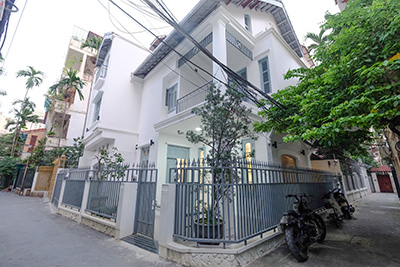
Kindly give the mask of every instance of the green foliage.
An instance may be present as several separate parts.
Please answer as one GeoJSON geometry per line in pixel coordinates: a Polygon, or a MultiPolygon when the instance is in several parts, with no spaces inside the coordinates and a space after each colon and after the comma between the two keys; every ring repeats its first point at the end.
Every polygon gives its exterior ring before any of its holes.
{"type": "Polygon", "coordinates": [[[88,40],[84,40],[86,41],[82,43],[81,48],[81,49],[88,48],[92,50],[98,51],[100,47],[102,40],[102,38],[100,36],[96,36],[88,40]]]}
{"type": "MultiPolygon", "coordinates": [[[[9,181],[12,177],[17,169],[15,165],[19,163],[19,158],[12,157],[6,156],[8,157],[4,157],[0,158],[0,176],[4,177],[9,181]]],[[[7,186],[8,186],[8,184],[4,185],[7,186]]]]}
{"type": "Polygon", "coordinates": [[[29,101],[28,97],[23,100],[17,100],[12,103],[14,106],[13,111],[14,115],[14,119],[8,120],[6,125],[5,128],[10,130],[8,131],[14,131],[18,128],[19,130],[26,129],[26,126],[27,122],[37,123],[38,121],[38,116],[33,114],[34,111],[36,106],[34,102],[29,101]],[[20,105],[20,108],[17,106],[20,105]]]}
{"type": "Polygon", "coordinates": [[[128,168],[129,164],[124,164],[124,160],[121,154],[115,146],[110,151],[107,149],[100,149],[97,155],[95,155],[98,162],[97,168],[100,170],[98,179],[101,180],[105,179],[109,174],[114,178],[119,178],[123,176],[126,169],[128,168]]]}
{"type": "Polygon", "coordinates": [[[27,79],[25,84],[26,84],[27,91],[35,86],[40,86],[40,85],[43,81],[43,79],[44,73],[40,71],[36,70],[31,66],[28,66],[26,70],[22,70],[18,71],[16,77],[26,77],[27,79]]]}
{"type": "Polygon", "coordinates": [[[315,50],[314,60],[321,62],[316,68],[291,70],[286,74],[285,79],[295,78],[299,80],[299,84],[284,89],[273,95],[274,99],[283,104],[286,108],[282,110],[273,106],[267,111],[259,112],[269,120],[254,125],[258,131],[266,131],[275,130],[282,133],[288,133],[284,141],[308,140],[320,149],[320,154],[330,154],[334,153],[338,156],[342,156],[347,153],[354,156],[367,154],[364,144],[368,143],[372,138],[370,130],[371,126],[376,130],[382,129],[388,126],[392,128],[400,118],[400,60],[393,57],[400,52],[400,6],[397,1],[389,0],[352,0],[343,12],[334,15],[326,14],[326,23],[321,26],[322,30],[330,31],[326,41],[321,43],[315,50]]]}
{"type": "Polygon", "coordinates": [[[78,76],[78,71],[70,67],[64,70],[61,79],[55,84],[50,87],[48,93],[53,96],[58,100],[65,101],[72,101],[76,91],[78,93],[80,100],[85,100],[81,90],[85,84],[78,76]]]}
{"type": "Polygon", "coordinates": [[[79,159],[83,154],[84,146],[83,141],[83,137],[78,137],[73,139],[74,143],[72,147],[61,147],[55,148],[51,150],[45,150],[45,145],[48,137],[46,137],[38,141],[38,145],[34,149],[29,157],[29,164],[32,169],[38,166],[52,166],[55,160],[60,157],[64,154],[66,157],[66,168],[73,168],[78,166],[79,159]]]}
{"type": "MultiPolygon", "coordinates": [[[[212,85],[210,88],[204,105],[193,109],[191,112],[201,117],[201,132],[190,130],[186,132],[186,137],[189,142],[196,144],[201,143],[211,148],[206,158],[211,162],[217,161],[222,163],[231,161],[239,156],[236,148],[239,145],[242,138],[257,138],[252,129],[252,123],[249,117],[251,110],[242,105],[243,94],[232,88],[227,88],[226,93],[222,94],[220,89],[212,85]]],[[[178,131],[179,135],[184,133],[178,131]]]]}
{"type": "MultiPolygon", "coordinates": [[[[4,134],[0,135],[0,145],[1,143],[0,150],[0,157],[3,157],[10,156],[13,142],[13,134],[4,134]]],[[[20,141],[16,143],[18,144],[17,150],[19,150],[21,148],[22,140],[17,140],[20,141]]]]}

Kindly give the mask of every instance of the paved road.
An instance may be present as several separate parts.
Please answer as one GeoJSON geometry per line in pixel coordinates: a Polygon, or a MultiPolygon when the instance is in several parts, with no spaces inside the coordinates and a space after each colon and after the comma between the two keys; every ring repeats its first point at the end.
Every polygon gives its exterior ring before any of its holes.
{"type": "Polygon", "coordinates": [[[156,255],[140,249],[121,241],[116,241],[115,239],[56,214],[50,212],[49,204],[43,204],[42,199],[30,197],[21,197],[12,193],[0,192],[0,266],[30,266],[34,267],[59,266],[105,266],[109,267],[132,266],[178,266],[171,262],[168,262],[156,255]]]}
{"type": "Polygon", "coordinates": [[[337,229],[334,225],[327,224],[327,236],[325,241],[321,244],[315,244],[310,247],[308,261],[304,263],[299,263],[292,257],[285,244],[266,256],[252,263],[247,267],[254,267],[267,266],[271,267],[290,266],[304,266],[311,267],[330,266],[334,267],[361,266],[374,266],[396,267],[400,266],[400,202],[396,194],[373,193],[355,202],[356,210],[353,220],[346,220],[341,229],[337,229]]]}

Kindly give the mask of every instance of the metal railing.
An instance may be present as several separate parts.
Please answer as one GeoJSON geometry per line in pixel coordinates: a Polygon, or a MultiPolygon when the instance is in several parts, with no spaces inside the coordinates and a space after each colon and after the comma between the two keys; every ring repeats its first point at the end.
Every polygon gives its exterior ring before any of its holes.
{"type": "Polygon", "coordinates": [[[66,176],[67,172],[66,170],[62,170],[57,173],[57,174],[52,195],[52,202],[57,208],[58,204],[61,191],[62,183],[62,182],[66,176]]]}
{"type": "Polygon", "coordinates": [[[209,92],[209,89],[213,82],[209,82],[205,84],[186,95],[182,97],[177,100],[176,111],[176,113],[178,113],[188,109],[197,105],[205,101],[206,97],[209,92]]]}
{"type": "Polygon", "coordinates": [[[246,244],[248,239],[255,237],[278,227],[283,212],[291,208],[293,199],[286,199],[286,195],[292,193],[304,193],[313,195],[310,208],[317,209],[323,207],[322,195],[334,186],[334,174],[301,169],[290,169],[277,166],[270,166],[259,162],[242,160],[227,164],[209,164],[197,161],[190,163],[186,161],[176,163],[179,167],[170,169],[170,182],[173,178],[176,188],[174,236],[180,239],[197,242],[199,244],[222,244],[243,242],[246,244]]]}
{"type": "Polygon", "coordinates": [[[85,182],[88,176],[88,170],[76,169],[70,169],[65,177],[65,184],[64,195],[62,200],[62,204],[68,206],[75,208],[80,210],[82,204],[83,196],[84,192],[85,182]]]}
{"type": "Polygon", "coordinates": [[[115,181],[99,181],[95,180],[90,182],[90,186],[87,206],[85,210],[90,212],[107,218],[116,219],[118,206],[121,182],[115,181]]]}
{"type": "Polygon", "coordinates": [[[57,206],[61,188],[61,183],[65,178],[65,186],[62,204],[68,206],[79,209],[81,208],[83,199],[85,185],[85,181],[89,181],[89,191],[87,205],[84,207],[85,211],[107,218],[116,220],[121,183],[126,182],[138,183],[139,178],[142,182],[154,180],[157,174],[154,163],[148,166],[138,166],[129,168],[129,164],[117,169],[103,169],[99,170],[81,169],[73,169],[67,170],[68,174],[63,172],[61,176],[57,178],[53,200],[57,206]]]}

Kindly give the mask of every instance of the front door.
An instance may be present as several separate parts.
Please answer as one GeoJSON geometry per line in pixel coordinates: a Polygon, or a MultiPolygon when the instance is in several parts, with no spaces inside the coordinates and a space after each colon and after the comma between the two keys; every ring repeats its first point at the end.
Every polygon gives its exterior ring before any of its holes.
{"type": "Polygon", "coordinates": [[[393,193],[393,190],[391,182],[389,175],[377,175],[379,185],[381,193],[393,193]]]}
{"type": "Polygon", "coordinates": [[[171,173],[171,168],[176,168],[177,166],[177,161],[185,160],[189,160],[190,150],[189,148],[182,147],[178,146],[168,145],[167,152],[167,165],[166,182],[173,182],[175,177],[180,174],[171,173]]]}

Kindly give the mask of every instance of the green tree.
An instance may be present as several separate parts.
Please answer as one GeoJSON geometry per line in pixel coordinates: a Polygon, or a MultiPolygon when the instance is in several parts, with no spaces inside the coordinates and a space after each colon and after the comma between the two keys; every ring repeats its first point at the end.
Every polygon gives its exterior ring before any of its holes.
{"type": "MultiPolygon", "coordinates": [[[[10,156],[11,154],[11,150],[13,142],[14,135],[12,134],[3,134],[1,135],[0,136],[0,145],[1,143],[0,150],[0,158],[3,157],[10,156]]],[[[19,149],[21,143],[19,142],[18,141],[19,147],[16,148],[19,149]]]]}
{"type": "Polygon", "coordinates": [[[32,66],[28,66],[26,70],[19,70],[16,77],[22,77],[27,78],[26,83],[26,92],[24,98],[25,99],[26,99],[29,91],[31,89],[35,86],[39,86],[42,84],[43,80],[44,73],[38,70],[35,70],[32,66]]]}
{"type": "Polygon", "coordinates": [[[14,119],[8,120],[7,121],[5,128],[9,130],[14,132],[14,136],[11,149],[10,156],[14,156],[15,152],[20,151],[16,149],[20,145],[24,145],[19,142],[24,141],[20,139],[21,130],[26,128],[27,122],[38,123],[38,116],[33,114],[35,108],[35,104],[28,99],[30,98],[26,98],[23,100],[17,100],[12,103],[15,107],[13,109],[14,119]],[[17,108],[19,104],[22,108],[17,108]]]}
{"type": "Polygon", "coordinates": [[[88,48],[92,50],[98,51],[100,47],[102,40],[103,39],[99,36],[94,36],[93,38],[86,40],[81,45],[81,49],[88,48]]]}
{"type": "MultiPolygon", "coordinates": [[[[17,78],[19,77],[23,77],[27,78],[26,83],[26,92],[24,97],[21,103],[21,108],[19,112],[21,114],[26,110],[24,105],[28,100],[27,96],[30,89],[31,89],[35,86],[40,86],[40,85],[43,81],[43,79],[44,73],[40,71],[36,70],[32,67],[28,66],[26,70],[21,70],[17,72],[17,78]]],[[[15,122],[16,126],[14,134],[14,139],[12,148],[11,152],[11,156],[13,156],[14,155],[16,143],[20,133],[21,128],[20,124],[19,126],[20,122],[16,116],[17,120],[15,122]]]]}
{"type": "Polygon", "coordinates": [[[366,155],[366,145],[371,141],[372,135],[370,128],[377,130],[388,127],[396,132],[395,126],[400,123],[400,62],[399,58],[400,46],[400,6],[397,1],[389,0],[352,0],[343,12],[334,15],[326,14],[326,23],[321,26],[324,30],[332,32],[326,37],[328,41],[322,42],[316,50],[314,57],[320,64],[314,68],[291,70],[286,74],[285,78],[297,78],[300,82],[295,86],[291,86],[273,95],[274,99],[283,104],[285,108],[272,107],[267,111],[259,112],[268,120],[256,124],[256,130],[265,131],[275,130],[282,133],[288,133],[284,141],[295,141],[304,140],[319,148],[321,154],[352,155],[366,155]]]}
{"type": "Polygon", "coordinates": [[[128,168],[129,164],[124,164],[124,159],[121,154],[115,146],[111,150],[105,149],[100,149],[99,151],[95,156],[98,162],[97,167],[99,171],[97,174],[98,175],[97,179],[102,180],[106,179],[109,175],[114,178],[118,178],[123,177],[126,169],[128,168]]]}
{"type": "Polygon", "coordinates": [[[19,163],[19,159],[14,157],[4,157],[0,158],[0,178],[4,179],[3,185],[4,187],[8,187],[10,184],[12,180],[13,176],[17,169],[16,166],[17,163],[19,163]]]}
{"type": "MultiPolygon", "coordinates": [[[[210,148],[209,152],[207,156],[210,162],[218,161],[224,164],[236,159],[239,156],[237,148],[240,143],[242,138],[251,138],[256,139],[249,116],[251,113],[251,109],[247,108],[241,103],[244,95],[233,88],[227,88],[223,95],[220,89],[212,85],[210,88],[204,105],[193,109],[191,112],[201,117],[201,131],[196,131],[190,130],[186,132],[186,137],[188,141],[195,144],[202,143],[210,148]]],[[[178,133],[183,134],[179,130],[178,133]]]]}
{"type": "Polygon", "coordinates": [[[326,35],[324,35],[326,31],[326,30],[322,28],[319,34],[308,32],[307,33],[305,37],[305,40],[310,40],[314,42],[307,47],[310,52],[313,50],[314,50],[320,45],[328,40],[328,36],[326,35]]]}
{"type": "Polygon", "coordinates": [[[64,69],[63,74],[60,80],[49,88],[49,94],[53,96],[53,99],[63,101],[63,112],[62,125],[60,125],[62,130],[62,135],[59,137],[58,148],[60,145],[61,138],[65,136],[65,131],[64,126],[68,104],[71,105],[73,102],[76,93],[78,93],[79,99],[82,101],[84,97],[81,90],[85,84],[78,75],[78,71],[71,68],[64,69]]]}
{"type": "MultiPolygon", "coordinates": [[[[220,88],[212,84],[203,106],[191,109],[193,113],[200,117],[201,123],[201,131],[188,130],[185,134],[189,142],[196,144],[200,143],[210,148],[207,154],[206,163],[214,169],[208,173],[203,173],[204,177],[210,175],[212,184],[217,185],[210,188],[204,188],[204,193],[209,194],[212,200],[207,203],[200,201],[197,207],[202,214],[206,224],[214,221],[219,224],[220,215],[222,210],[221,205],[223,197],[227,201],[231,200],[227,193],[232,191],[232,187],[220,185],[224,183],[229,184],[235,175],[229,168],[222,167],[228,167],[237,159],[241,156],[238,148],[243,138],[257,138],[253,131],[252,122],[249,117],[251,113],[251,109],[245,107],[242,103],[244,95],[234,88],[228,87],[223,94],[220,88]]],[[[178,131],[180,135],[184,132],[178,131]]]]}

